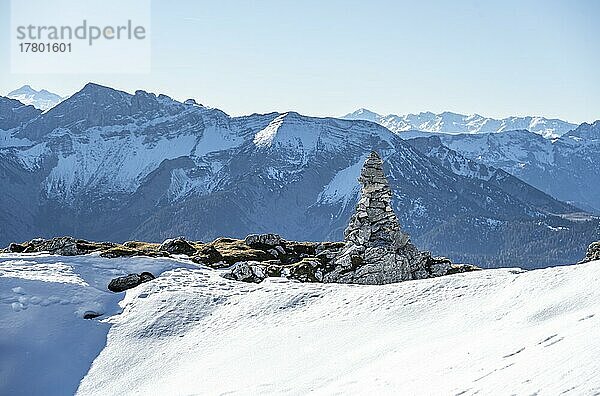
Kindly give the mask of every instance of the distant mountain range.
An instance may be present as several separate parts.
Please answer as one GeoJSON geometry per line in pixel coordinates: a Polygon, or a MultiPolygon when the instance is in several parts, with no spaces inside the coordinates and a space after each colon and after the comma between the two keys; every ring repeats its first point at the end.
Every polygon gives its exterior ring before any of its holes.
{"type": "Polygon", "coordinates": [[[22,86],[22,87],[7,94],[6,97],[18,100],[22,103],[27,105],[31,105],[43,111],[53,107],[65,99],[60,96],[44,89],[38,91],[27,85],[22,86]]]}
{"type": "Polygon", "coordinates": [[[560,200],[570,202],[583,209],[600,214],[600,120],[590,124],[585,123],[557,139],[551,141],[525,130],[511,131],[499,134],[468,135],[464,134],[454,135],[437,134],[444,145],[475,161],[502,169],[560,200]]]}
{"type": "Polygon", "coordinates": [[[523,117],[510,117],[502,119],[497,119],[486,117],[477,114],[466,115],[449,112],[437,114],[430,112],[422,112],[418,114],[396,115],[381,115],[365,109],[360,109],[342,117],[343,119],[366,120],[374,122],[384,126],[393,132],[399,133],[414,130],[428,132],[453,133],[467,133],[471,134],[503,132],[513,130],[527,130],[547,138],[555,138],[561,136],[577,127],[577,125],[558,119],[549,119],[542,117],[527,116],[523,117]]]}
{"type": "Polygon", "coordinates": [[[191,100],[181,103],[166,96],[137,91],[134,95],[92,83],[44,113],[13,99],[0,98],[0,234],[0,245],[11,241],[68,234],[87,239],[122,241],[130,239],[157,241],[180,234],[201,241],[223,236],[242,237],[250,233],[274,232],[293,240],[340,240],[359,195],[357,179],[363,162],[371,150],[377,150],[385,160],[385,169],[394,193],[393,206],[403,225],[420,247],[459,261],[486,266],[518,265],[530,267],[571,263],[579,259],[591,241],[600,239],[598,218],[583,214],[579,208],[559,201],[503,171],[442,144],[443,140],[404,141],[398,134],[370,121],[307,117],[293,112],[231,117],[218,109],[202,106],[191,100]]]}

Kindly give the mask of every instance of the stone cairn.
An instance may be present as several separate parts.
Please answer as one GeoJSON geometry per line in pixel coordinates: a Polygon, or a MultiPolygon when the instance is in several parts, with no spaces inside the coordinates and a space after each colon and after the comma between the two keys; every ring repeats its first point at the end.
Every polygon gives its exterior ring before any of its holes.
{"type": "Polygon", "coordinates": [[[333,263],[334,269],[323,278],[325,282],[372,284],[383,284],[443,275],[447,274],[452,264],[445,258],[432,258],[430,252],[421,252],[411,243],[409,235],[402,231],[398,220],[391,206],[392,192],[383,171],[383,161],[374,150],[366,160],[358,180],[362,186],[360,198],[355,211],[345,232],[345,246],[333,263]]]}

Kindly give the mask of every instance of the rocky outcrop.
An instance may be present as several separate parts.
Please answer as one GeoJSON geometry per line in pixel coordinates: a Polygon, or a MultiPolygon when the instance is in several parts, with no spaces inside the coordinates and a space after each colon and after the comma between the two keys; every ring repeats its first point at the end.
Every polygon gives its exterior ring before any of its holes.
{"type": "Polygon", "coordinates": [[[366,160],[358,180],[362,186],[360,198],[355,211],[345,232],[345,245],[341,252],[333,261],[333,270],[323,276],[323,282],[373,284],[382,284],[445,275],[451,272],[460,272],[473,269],[473,266],[453,266],[449,259],[441,257],[434,257],[428,252],[423,252],[411,243],[409,235],[402,230],[390,203],[393,195],[383,171],[383,161],[376,152],[372,152],[366,160]]]}
{"type": "Polygon", "coordinates": [[[324,258],[310,257],[306,257],[292,264],[283,265],[270,262],[247,261],[235,263],[223,276],[228,279],[249,282],[258,283],[268,277],[282,277],[303,282],[323,282],[324,275],[332,269],[330,262],[322,260],[324,258]]]}
{"type": "Polygon", "coordinates": [[[276,234],[269,233],[267,234],[251,234],[246,237],[244,241],[247,246],[254,247],[269,247],[273,248],[282,244],[282,237],[276,234]]]}
{"type": "Polygon", "coordinates": [[[131,274],[124,276],[112,279],[109,283],[107,287],[109,291],[116,292],[121,292],[135,287],[141,284],[155,279],[155,277],[152,273],[148,272],[143,272],[139,274],[131,274]]]}
{"type": "Polygon", "coordinates": [[[165,240],[159,247],[158,251],[164,251],[173,254],[181,254],[190,256],[196,253],[196,248],[189,243],[184,237],[174,238],[165,240]]]}
{"type": "Polygon", "coordinates": [[[590,244],[587,249],[585,258],[581,261],[579,262],[582,263],[589,262],[591,261],[600,260],[600,241],[598,241],[590,244]]]}
{"type": "MultiPolygon", "coordinates": [[[[247,236],[244,241],[222,238],[212,243],[214,249],[220,255],[221,263],[208,264],[214,268],[228,268],[223,276],[228,279],[257,283],[268,277],[285,277],[305,282],[321,282],[325,273],[332,270],[331,261],[339,252],[344,245],[342,242],[302,242],[288,241],[275,234],[266,234],[256,235],[247,236]]],[[[194,261],[199,262],[195,257],[194,261]]]]}
{"type": "Polygon", "coordinates": [[[51,254],[70,256],[80,255],[98,251],[106,250],[117,246],[117,244],[104,242],[102,243],[91,242],[84,240],[72,238],[73,237],[58,237],[50,239],[37,238],[24,243],[11,243],[5,251],[16,253],[30,253],[47,252],[51,254]]]}

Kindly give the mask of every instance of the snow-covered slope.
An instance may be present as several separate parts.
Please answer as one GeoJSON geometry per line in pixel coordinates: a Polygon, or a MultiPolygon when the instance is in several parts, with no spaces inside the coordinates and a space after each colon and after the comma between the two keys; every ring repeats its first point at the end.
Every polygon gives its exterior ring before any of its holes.
{"type": "Polygon", "coordinates": [[[6,95],[9,98],[15,99],[27,105],[31,105],[43,111],[50,109],[65,99],[58,95],[43,89],[38,91],[27,85],[25,85],[20,88],[11,92],[6,95]]]}
{"type": "Polygon", "coordinates": [[[143,258],[108,260],[95,255],[72,257],[65,257],[42,254],[0,254],[0,395],[64,395],[73,394],[96,356],[105,346],[109,323],[99,321],[120,312],[119,302],[124,295],[109,292],[106,287],[112,278],[136,272],[149,271],[157,275],[169,269],[182,267],[195,268],[194,264],[188,261],[182,262],[171,259],[157,259],[143,258]],[[103,314],[97,320],[82,319],[86,312],[103,314]]]}
{"type": "Polygon", "coordinates": [[[430,112],[422,112],[418,114],[396,115],[392,114],[383,116],[365,109],[360,109],[341,118],[348,119],[361,119],[376,122],[397,133],[415,130],[428,132],[447,133],[490,133],[501,132],[519,129],[525,129],[548,138],[554,138],[560,136],[577,127],[577,125],[558,119],[549,119],[537,116],[514,116],[501,119],[496,119],[475,114],[471,115],[466,115],[449,112],[445,112],[437,114],[430,112]]]}
{"type": "Polygon", "coordinates": [[[81,378],[78,395],[136,394],[153,395],[188,394],[465,394],[596,394],[600,389],[600,342],[596,335],[600,320],[600,262],[526,272],[514,269],[489,270],[382,286],[295,283],[272,277],[260,284],[248,284],[222,279],[218,271],[194,267],[183,261],[138,258],[105,259],[94,256],[74,257],[1,255],[0,260],[0,347],[3,359],[0,368],[0,394],[28,393],[61,394],[72,392],[81,378]],[[103,292],[108,278],[126,271],[154,270],[158,272],[177,266],[188,267],[169,270],[153,281],[126,292],[120,315],[116,302],[122,296],[103,292]],[[105,320],[82,320],[82,311],[92,309],[115,315],[105,320]]]}

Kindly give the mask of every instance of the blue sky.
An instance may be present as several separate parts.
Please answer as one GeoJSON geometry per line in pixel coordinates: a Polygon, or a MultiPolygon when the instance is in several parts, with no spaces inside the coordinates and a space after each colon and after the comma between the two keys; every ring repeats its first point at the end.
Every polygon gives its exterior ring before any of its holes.
{"type": "MultiPolygon", "coordinates": [[[[501,117],[512,115],[539,115],[562,118],[575,123],[600,119],[600,1],[589,0],[553,1],[326,1],[152,1],[152,71],[148,74],[11,74],[8,56],[0,56],[0,95],[26,83],[65,95],[74,93],[89,80],[132,92],[138,89],[167,94],[177,99],[194,98],[201,103],[220,108],[232,115],[294,110],[307,115],[339,116],[362,106],[384,114],[426,111],[451,111],[501,117]]],[[[9,48],[9,1],[0,0],[0,21],[3,27],[0,50],[7,55],[9,48]]]]}

